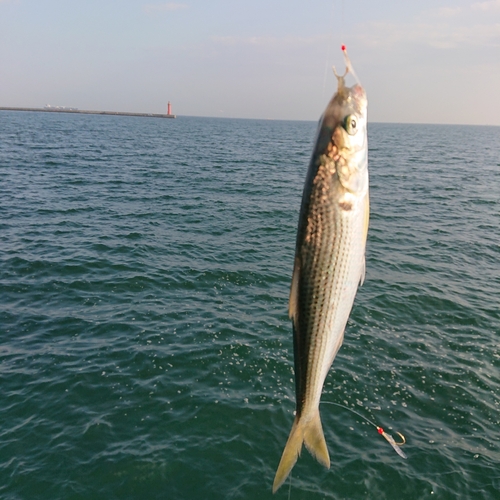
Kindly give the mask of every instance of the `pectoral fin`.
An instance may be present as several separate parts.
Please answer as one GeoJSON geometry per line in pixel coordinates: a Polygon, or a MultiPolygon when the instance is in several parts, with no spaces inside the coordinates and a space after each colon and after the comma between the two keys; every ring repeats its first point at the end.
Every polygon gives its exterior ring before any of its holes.
{"type": "MultiPolygon", "coordinates": [[[[369,216],[370,212],[369,201],[369,193],[366,194],[366,199],[364,215],[363,241],[364,246],[366,247],[366,243],[369,224],[369,216]]],[[[361,274],[360,279],[360,283],[359,287],[363,285],[365,279],[366,267],[366,257],[367,256],[363,255],[363,261],[361,274]]]]}
{"type": "Polygon", "coordinates": [[[366,270],[366,258],[364,255],[363,258],[362,269],[361,274],[359,286],[362,286],[364,282],[365,278],[366,270]]]}

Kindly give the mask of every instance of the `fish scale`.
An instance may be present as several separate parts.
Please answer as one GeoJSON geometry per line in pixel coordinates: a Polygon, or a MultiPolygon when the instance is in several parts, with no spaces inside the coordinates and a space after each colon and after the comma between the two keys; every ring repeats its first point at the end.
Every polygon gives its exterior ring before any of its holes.
{"type": "MultiPolygon", "coordinates": [[[[311,318],[304,318],[304,322],[298,319],[301,329],[303,322],[308,331],[306,335],[312,338],[309,349],[308,362],[308,369],[305,379],[316,383],[310,383],[306,399],[310,406],[317,406],[320,394],[316,394],[315,398],[311,398],[311,393],[320,379],[322,384],[325,375],[318,370],[324,352],[330,352],[334,349],[331,345],[336,339],[330,337],[314,336],[314,332],[324,330],[332,330],[336,317],[340,316],[342,320],[345,316],[339,306],[339,302],[345,299],[340,292],[346,288],[348,277],[348,261],[345,257],[350,255],[349,248],[353,246],[349,216],[331,209],[332,202],[328,200],[322,203],[323,211],[326,216],[320,217],[324,229],[321,233],[322,239],[319,243],[312,242],[311,246],[317,250],[312,254],[311,264],[304,258],[302,267],[305,277],[301,282],[301,300],[309,306],[304,307],[311,312],[311,318]]],[[[302,254],[308,255],[308,251],[303,249],[302,254]]],[[[312,203],[316,198],[312,192],[312,203]]],[[[307,411],[302,406],[300,412],[307,411]]],[[[299,387],[305,382],[301,381],[299,387]]]]}
{"type": "Polygon", "coordinates": [[[296,462],[303,444],[319,462],[329,468],[330,462],[319,413],[319,405],[324,381],[343,340],[344,332],[358,286],[364,276],[364,256],[369,213],[366,123],[366,96],[359,84],[347,89],[343,77],[338,77],[338,88],[320,121],[314,149],[306,178],[299,218],[294,269],[290,294],[289,314],[293,321],[296,398],[296,416],[278,467],[273,485],[273,493],[281,486],[296,462]]]}

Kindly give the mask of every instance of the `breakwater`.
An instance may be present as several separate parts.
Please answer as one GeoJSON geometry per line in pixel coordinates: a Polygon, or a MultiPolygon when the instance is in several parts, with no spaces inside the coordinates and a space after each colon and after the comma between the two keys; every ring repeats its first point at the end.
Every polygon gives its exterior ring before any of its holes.
{"type": "Polygon", "coordinates": [[[172,114],[139,113],[133,112],[102,111],[92,110],[65,109],[63,108],[33,108],[11,107],[0,107],[0,111],[20,111],[43,112],[49,112],[82,114],[103,115],[133,116],[147,117],[164,118],[176,118],[176,115],[172,114]]]}

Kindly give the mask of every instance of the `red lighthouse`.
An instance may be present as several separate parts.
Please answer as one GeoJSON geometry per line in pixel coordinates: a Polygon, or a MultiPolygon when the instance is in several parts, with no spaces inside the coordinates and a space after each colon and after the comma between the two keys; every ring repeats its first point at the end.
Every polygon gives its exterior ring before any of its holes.
{"type": "Polygon", "coordinates": [[[167,108],[167,114],[170,115],[172,114],[171,109],[171,105],[170,101],[168,101],[167,108]]]}

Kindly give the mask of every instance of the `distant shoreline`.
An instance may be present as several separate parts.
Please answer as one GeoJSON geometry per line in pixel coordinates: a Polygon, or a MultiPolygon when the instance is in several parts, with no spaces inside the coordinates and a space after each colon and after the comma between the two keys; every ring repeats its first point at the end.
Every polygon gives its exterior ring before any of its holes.
{"type": "Polygon", "coordinates": [[[176,118],[176,115],[170,114],[141,113],[127,112],[105,111],[85,110],[54,108],[32,108],[10,107],[0,107],[0,111],[25,111],[38,112],[61,113],[86,114],[99,115],[107,115],[130,116],[150,117],[161,118],[176,118]]]}

